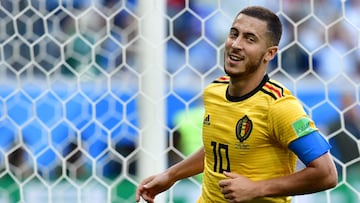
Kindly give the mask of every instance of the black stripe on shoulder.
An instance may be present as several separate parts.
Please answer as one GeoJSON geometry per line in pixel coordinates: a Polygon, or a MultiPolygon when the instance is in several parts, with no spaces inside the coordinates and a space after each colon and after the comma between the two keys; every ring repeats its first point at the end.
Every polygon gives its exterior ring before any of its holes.
{"type": "Polygon", "coordinates": [[[216,80],[211,83],[218,83],[225,84],[229,84],[229,81],[220,81],[216,80]]]}
{"type": "Polygon", "coordinates": [[[273,94],[273,93],[262,88],[261,87],[261,91],[266,94],[270,96],[275,100],[277,100],[277,96],[276,98],[275,94],[273,94]]]}
{"type": "Polygon", "coordinates": [[[281,92],[281,95],[284,96],[284,90],[282,86],[277,83],[273,81],[269,80],[268,83],[272,84],[272,85],[277,87],[277,89],[278,87],[281,92]]]}
{"type": "Polygon", "coordinates": [[[212,83],[218,83],[225,84],[229,84],[229,80],[230,80],[228,76],[224,76],[220,77],[213,81],[212,83]]]}

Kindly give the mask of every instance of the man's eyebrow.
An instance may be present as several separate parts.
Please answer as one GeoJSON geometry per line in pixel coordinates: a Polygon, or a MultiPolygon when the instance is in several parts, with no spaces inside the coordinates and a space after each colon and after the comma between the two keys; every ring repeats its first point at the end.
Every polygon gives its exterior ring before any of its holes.
{"type": "Polygon", "coordinates": [[[237,31],[239,30],[235,27],[231,27],[230,30],[231,31],[237,31]]]}
{"type": "MultiPolygon", "coordinates": [[[[244,35],[249,36],[253,36],[258,37],[255,33],[251,32],[243,32],[244,35]]],[[[239,28],[233,27],[232,28],[231,26],[230,31],[232,31],[241,32],[237,29],[239,28]]]]}
{"type": "Polygon", "coordinates": [[[245,32],[244,35],[247,36],[253,36],[257,38],[259,37],[255,34],[251,32],[245,32]]]}

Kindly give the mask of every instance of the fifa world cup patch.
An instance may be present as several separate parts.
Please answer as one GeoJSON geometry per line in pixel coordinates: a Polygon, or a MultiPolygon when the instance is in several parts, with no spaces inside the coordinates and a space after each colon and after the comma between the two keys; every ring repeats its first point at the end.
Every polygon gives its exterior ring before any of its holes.
{"type": "Polygon", "coordinates": [[[314,131],[316,131],[316,128],[315,128],[313,123],[311,119],[304,117],[299,119],[292,124],[293,129],[294,129],[297,136],[300,137],[308,134],[314,131]]]}

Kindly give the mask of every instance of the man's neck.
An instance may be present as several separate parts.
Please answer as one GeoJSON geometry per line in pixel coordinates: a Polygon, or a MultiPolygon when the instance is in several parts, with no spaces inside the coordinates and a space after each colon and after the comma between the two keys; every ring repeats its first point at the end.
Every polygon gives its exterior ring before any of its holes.
{"type": "Polygon", "coordinates": [[[255,74],[250,77],[243,78],[237,77],[232,77],[230,78],[229,89],[229,94],[230,96],[239,97],[243,96],[249,93],[258,87],[262,80],[263,80],[265,73],[258,74],[260,73],[256,74],[255,74]]]}

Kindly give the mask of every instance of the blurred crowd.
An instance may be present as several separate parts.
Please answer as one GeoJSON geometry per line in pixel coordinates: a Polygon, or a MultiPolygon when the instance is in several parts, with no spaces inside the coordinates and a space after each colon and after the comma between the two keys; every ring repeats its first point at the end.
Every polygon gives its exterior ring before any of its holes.
{"type": "MultiPolygon", "coordinates": [[[[248,1],[240,2],[236,5],[230,1],[226,1],[219,3],[223,9],[221,14],[231,18],[223,18],[214,13],[219,5],[213,1],[206,0],[190,1],[189,6],[196,15],[191,12],[186,12],[180,15],[179,14],[184,7],[184,1],[178,0],[168,0],[168,12],[171,16],[178,15],[173,22],[174,34],[177,39],[189,48],[190,59],[196,58],[194,63],[190,60],[189,65],[201,73],[205,73],[215,65],[210,59],[216,57],[217,52],[211,52],[211,45],[216,46],[220,46],[222,41],[225,39],[231,19],[241,7],[246,6],[249,2],[255,4],[263,5],[270,8],[279,14],[284,25],[284,29],[283,38],[280,45],[281,49],[279,56],[270,67],[270,71],[279,68],[284,70],[294,78],[309,71],[315,71],[323,80],[328,80],[344,73],[355,81],[359,81],[360,73],[360,63],[359,38],[360,21],[357,15],[360,8],[360,4],[358,0],[350,0],[346,1],[334,0],[321,0],[317,1],[301,0],[288,0],[282,1],[281,10],[279,4],[267,1],[248,1]],[[205,43],[198,43],[192,44],[196,39],[193,37],[204,36],[213,44],[205,43]],[[200,27],[205,26],[204,32],[200,27]]],[[[175,63],[179,60],[176,56],[183,55],[184,49],[172,46],[169,50],[170,59],[167,67],[172,73],[180,66],[175,63]]]]}
{"type": "MultiPolygon", "coordinates": [[[[342,73],[355,82],[360,81],[360,63],[359,38],[360,21],[358,15],[360,4],[358,0],[319,0],[315,1],[305,0],[286,0],[275,2],[260,0],[242,1],[238,2],[228,1],[204,0],[189,1],[181,0],[167,0],[166,14],[163,16],[167,18],[166,65],[165,70],[169,72],[179,87],[188,82],[187,78],[196,75],[219,75],[222,63],[221,50],[233,17],[243,7],[250,4],[264,5],[277,12],[284,24],[283,38],[280,45],[281,51],[271,65],[269,72],[283,70],[294,78],[312,71],[325,81],[335,78],[342,73]]],[[[125,73],[131,69],[138,70],[136,47],[140,34],[138,28],[141,15],[137,13],[138,0],[119,1],[111,0],[81,1],[63,1],[61,6],[57,0],[49,0],[43,5],[33,0],[27,4],[12,5],[11,3],[3,4],[3,9],[0,13],[6,26],[6,34],[0,35],[0,41],[3,45],[4,59],[15,71],[19,71],[30,62],[32,54],[40,67],[27,68],[49,71],[59,69],[61,73],[73,76],[85,72],[91,76],[99,75],[103,71],[111,72],[119,69],[125,73]],[[11,15],[19,16],[16,23],[11,23],[11,15]],[[42,21],[40,14],[33,9],[38,9],[41,14],[47,17],[47,21],[42,21]],[[28,9],[23,14],[18,13],[23,9],[28,9]]]]}

